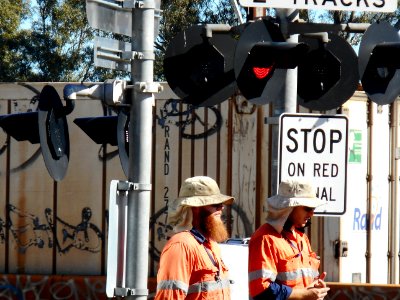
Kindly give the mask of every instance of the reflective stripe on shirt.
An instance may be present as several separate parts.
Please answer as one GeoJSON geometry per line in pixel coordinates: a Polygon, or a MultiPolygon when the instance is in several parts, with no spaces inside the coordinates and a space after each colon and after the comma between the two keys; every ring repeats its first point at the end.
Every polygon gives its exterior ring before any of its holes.
{"type": "Polygon", "coordinates": [[[222,279],[219,281],[214,281],[200,282],[192,285],[188,287],[187,285],[180,281],[172,281],[174,280],[167,281],[167,280],[159,282],[157,285],[157,290],[177,290],[177,289],[181,290],[186,294],[205,292],[208,292],[226,288],[229,288],[231,282],[227,279],[222,279]]]}
{"type": "Polygon", "coordinates": [[[272,282],[276,280],[281,281],[292,281],[297,280],[304,277],[316,277],[320,274],[314,270],[310,268],[304,268],[296,270],[289,272],[279,272],[276,276],[272,271],[263,269],[261,270],[254,271],[249,273],[249,281],[250,281],[262,278],[271,280],[272,282]]]}
{"type": "Polygon", "coordinates": [[[314,278],[318,276],[319,274],[317,271],[313,270],[310,268],[302,268],[300,269],[288,272],[279,272],[276,277],[277,280],[282,281],[293,281],[297,280],[301,278],[308,277],[314,278]]]}
{"type": "Polygon", "coordinates": [[[248,280],[250,281],[262,278],[270,279],[271,281],[275,281],[276,277],[276,273],[275,275],[273,271],[263,269],[255,271],[249,273],[248,276],[248,280]]]}
{"type": "Polygon", "coordinates": [[[157,290],[182,290],[186,295],[188,292],[188,285],[181,281],[173,280],[162,280],[164,281],[160,281],[157,285],[157,290]]]}
{"type": "Polygon", "coordinates": [[[227,288],[229,288],[231,282],[227,279],[221,279],[218,281],[211,281],[199,282],[189,286],[188,293],[189,294],[193,293],[208,292],[222,289],[227,288]]]}

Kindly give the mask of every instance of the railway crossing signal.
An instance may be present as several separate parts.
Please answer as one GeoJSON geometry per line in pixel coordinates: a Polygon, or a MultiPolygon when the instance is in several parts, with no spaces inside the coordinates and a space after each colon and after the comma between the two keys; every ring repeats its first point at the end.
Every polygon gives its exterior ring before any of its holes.
{"type": "Polygon", "coordinates": [[[338,108],[352,96],[357,88],[359,79],[357,64],[357,56],[350,44],[338,35],[330,32],[327,36],[327,42],[305,35],[299,37],[299,40],[310,46],[310,50],[300,64],[298,68],[297,101],[299,105],[310,109],[323,111],[338,108]]]}
{"type": "Polygon", "coordinates": [[[63,105],[59,96],[54,87],[46,85],[42,90],[39,96],[39,103],[37,111],[24,113],[12,114],[0,116],[0,127],[8,134],[18,141],[25,141],[27,140],[33,144],[40,143],[41,150],[47,170],[52,178],[57,181],[61,181],[66,174],[69,161],[69,135],[66,115],[70,114],[74,107],[71,100],[66,101],[66,106],[63,105]]]}
{"type": "Polygon", "coordinates": [[[397,29],[396,29],[386,22],[378,22],[371,25],[365,33],[361,41],[359,51],[359,66],[360,79],[364,90],[370,99],[378,104],[382,105],[392,103],[400,94],[400,37],[397,29]]]}
{"type": "Polygon", "coordinates": [[[230,26],[226,26],[222,25],[222,31],[217,24],[217,30],[213,31],[208,31],[207,26],[195,25],[181,32],[172,40],[167,49],[164,61],[164,72],[169,85],[174,92],[182,99],[186,102],[198,106],[211,106],[219,103],[225,100],[233,94],[236,88],[233,72],[233,52],[235,48],[236,41],[230,30],[230,26]]]}

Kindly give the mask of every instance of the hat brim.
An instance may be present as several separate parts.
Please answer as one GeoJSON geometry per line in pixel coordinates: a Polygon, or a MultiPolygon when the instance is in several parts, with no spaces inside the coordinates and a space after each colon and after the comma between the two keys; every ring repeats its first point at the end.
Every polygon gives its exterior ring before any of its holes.
{"type": "Polygon", "coordinates": [[[275,195],[267,199],[267,201],[268,205],[273,207],[276,209],[282,209],[290,207],[303,206],[313,208],[315,208],[325,204],[325,202],[315,197],[309,197],[305,198],[295,197],[290,198],[279,195],[275,195]]]}
{"type": "Polygon", "coordinates": [[[185,206],[199,207],[204,206],[217,204],[221,204],[230,205],[234,200],[233,196],[229,196],[221,194],[220,194],[215,195],[201,196],[181,197],[177,198],[177,201],[180,202],[180,205],[185,206]]]}

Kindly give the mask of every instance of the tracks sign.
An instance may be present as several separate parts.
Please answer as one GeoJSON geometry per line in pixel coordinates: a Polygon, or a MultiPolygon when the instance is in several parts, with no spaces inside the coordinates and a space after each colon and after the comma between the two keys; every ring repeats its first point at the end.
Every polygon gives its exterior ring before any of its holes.
{"type": "Polygon", "coordinates": [[[366,0],[362,1],[356,0],[239,0],[240,5],[247,7],[259,7],[282,8],[307,9],[341,10],[346,11],[360,11],[383,12],[394,12],[397,8],[397,0],[366,0]]]}

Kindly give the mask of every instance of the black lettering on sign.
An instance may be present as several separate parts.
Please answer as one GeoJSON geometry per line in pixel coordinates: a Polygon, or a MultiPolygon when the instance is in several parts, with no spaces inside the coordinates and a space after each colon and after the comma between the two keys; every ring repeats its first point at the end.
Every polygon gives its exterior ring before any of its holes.
{"type": "Polygon", "coordinates": [[[169,164],[164,164],[164,175],[168,175],[169,173],[169,164]]]}
{"type": "Polygon", "coordinates": [[[359,4],[362,2],[364,2],[365,6],[365,7],[369,7],[368,1],[366,0],[357,0],[357,7],[358,7],[362,6],[359,4]]]}
{"type": "Polygon", "coordinates": [[[164,128],[164,136],[165,138],[169,138],[169,130],[170,128],[167,124],[164,128]]]}
{"type": "Polygon", "coordinates": [[[165,140],[164,151],[169,151],[170,149],[169,143],[169,139],[168,138],[165,140]]]}
{"type": "Polygon", "coordinates": [[[303,153],[307,153],[311,151],[318,154],[322,153],[327,150],[327,146],[329,143],[329,149],[330,153],[333,153],[335,144],[339,144],[342,140],[342,135],[341,131],[336,129],[332,129],[326,132],[323,129],[319,128],[313,131],[309,128],[300,129],[301,134],[296,128],[290,128],[287,132],[287,136],[290,142],[285,145],[287,150],[292,153],[293,153],[301,149],[301,142],[303,143],[302,147],[303,153]],[[311,147],[313,149],[309,149],[309,142],[311,147]]]}
{"type": "Polygon", "coordinates": [[[333,188],[331,187],[317,187],[316,195],[317,197],[318,198],[325,201],[336,201],[336,200],[333,196],[333,188]]]}
{"type": "Polygon", "coordinates": [[[337,164],[323,163],[314,163],[314,167],[313,176],[316,177],[337,177],[338,173],[338,169],[339,169],[337,164]]]}
{"type": "Polygon", "coordinates": [[[165,186],[164,189],[165,193],[164,191],[164,201],[168,201],[169,197],[168,195],[169,189],[169,187],[165,186]]]}
{"type": "Polygon", "coordinates": [[[288,139],[292,141],[293,143],[292,147],[291,148],[288,144],[286,147],[287,150],[292,153],[296,152],[298,148],[298,143],[296,139],[295,139],[293,135],[298,133],[296,129],[294,128],[292,128],[287,131],[287,133],[288,139]]]}
{"type": "Polygon", "coordinates": [[[164,129],[164,136],[166,139],[165,138],[164,151],[164,175],[168,175],[169,173],[170,150],[169,139],[169,126],[165,126],[164,129]]]}
{"type": "Polygon", "coordinates": [[[374,7],[381,8],[385,6],[385,0],[381,0],[379,1],[374,1],[373,4],[374,7]]]}
{"type": "Polygon", "coordinates": [[[352,2],[351,1],[347,2],[343,0],[341,0],[341,4],[344,6],[351,6],[352,4],[352,2]]]}
{"type": "Polygon", "coordinates": [[[308,143],[308,137],[307,139],[308,133],[312,131],[312,129],[303,129],[301,130],[304,134],[304,153],[307,153],[308,149],[307,147],[308,143]]]}
{"type": "Polygon", "coordinates": [[[297,166],[296,164],[292,162],[293,163],[289,163],[287,172],[290,177],[295,177],[293,176],[300,177],[304,177],[305,175],[305,163],[297,163],[297,166]]]}
{"type": "Polygon", "coordinates": [[[330,133],[330,153],[333,153],[333,145],[336,143],[340,143],[340,142],[342,139],[342,134],[340,130],[331,130],[330,133]]]}
{"type": "Polygon", "coordinates": [[[323,152],[325,148],[326,142],[325,132],[321,129],[316,129],[314,133],[313,142],[313,146],[314,152],[318,153],[322,153],[323,152]],[[318,143],[319,140],[319,145],[318,143]]]}
{"type": "MultiPolygon", "coordinates": [[[[311,2],[315,5],[317,5],[317,1],[315,0],[311,0],[310,2],[311,2]]],[[[309,0],[304,0],[305,5],[308,5],[309,3],[309,0]]],[[[294,0],[294,5],[298,4],[297,1],[298,0],[294,0]]]]}
{"type": "MultiPolygon", "coordinates": [[[[325,6],[329,7],[330,6],[338,6],[338,3],[343,6],[347,7],[354,6],[360,8],[367,8],[371,6],[372,5],[373,7],[380,8],[384,7],[386,3],[386,0],[318,0],[320,1],[314,0],[293,0],[293,5],[302,4],[304,3],[306,5],[325,6]]],[[[266,0],[252,0],[255,2],[263,2],[266,0]]]]}
{"type": "Polygon", "coordinates": [[[324,0],[322,3],[322,5],[325,5],[327,1],[328,2],[333,2],[331,3],[335,6],[337,6],[336,0],[324,0]]]}
{"type": "Polygon", "coordinates": [[[168,150],[167,149],[164,153],[164,163],[169,163],[169,159],[170,155],[169,157],[170,152],[169,151],[169,147],[168,150]]]}

